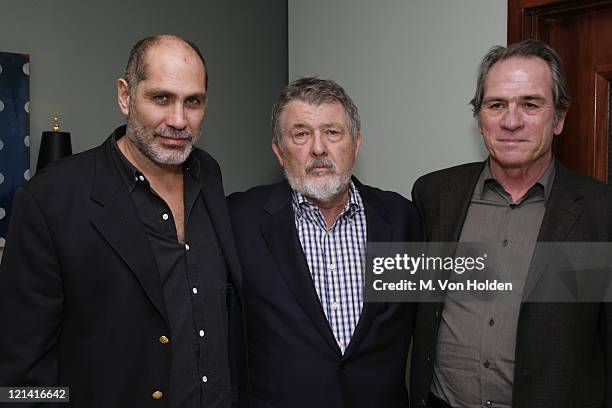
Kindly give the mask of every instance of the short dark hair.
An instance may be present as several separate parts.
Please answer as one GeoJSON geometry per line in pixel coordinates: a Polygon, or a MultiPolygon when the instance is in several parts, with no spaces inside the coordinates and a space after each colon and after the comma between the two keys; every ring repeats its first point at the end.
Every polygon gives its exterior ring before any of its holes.
{"type": "Polygon", "coordinates": [[[280,93],[273,107],[271,119],[271,123],[275,139],[279,146],[282,146],[282,131],[280,123],[280,118],[287,104],[294,100],[299,100],[310,104],[319,105],[326,103],[340,102],[343,106],[346,114],[349,131],[352,137],[353,141],[355,141],[361,125],[358,109],[352,100],[341,86],[333,80],[325,79],[320,79],[317,76],[300,78],[287,85],[280,93]]]}
{"type": "Polygon", "coordinates": [[[154,35],[139,40],[132,48],[130,52],[124,78],[127,83],[131,93],[135,91],[140,81],[146,79],[147,71],[146,56],[149,49],[167,39],[174,39],[184,43],[192,49],[197,55],[201,61],[204,67],[205,77],[205,81],[204,85],[206,91],[208,85],[209,77],[205,59],[197,46],[193,43],[180,37],[173,35],[154,35]]]}
{"type": "Polygon", "coordinates": [[[548,65],[551,72],[553,101],[555,109],[555,122],[558,121],[562,113],[568,109],[571,101],[571,97],[567,85],[565,76],[562,68],[560,59],[554,49],[542,41],[529,39],[506,47],[500,46],[496,46],[490,49],[481,62],[478,71],[477,84],[474,98],[470,101],[475,117],[479,114],[481,109],[485,91],[485,82],[488,74],[491,68],[495,63],[514,57],[526,57],[524,58],[537,57],[543,59],[548,65]]]}

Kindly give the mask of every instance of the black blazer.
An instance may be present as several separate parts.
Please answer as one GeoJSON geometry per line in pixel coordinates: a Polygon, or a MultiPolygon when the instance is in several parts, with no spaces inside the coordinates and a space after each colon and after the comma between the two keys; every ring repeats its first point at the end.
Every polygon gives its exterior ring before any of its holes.
{"type": "MultiPolygon", "coordinates": [[[[612,407],[612,306],[606,303],[523,303],[520,310],[516,343],[513,393],[513,408],[612,407]]],[[[590,178],[569,170],[556,162],[556,174],[538,238],[542,242],[596,242],[610,241],[611,236],[609,191],[606,186],[590,178]]],[[[484,163],[472,163],[435,172],[419,178],[413,187],[413,199],[421,213],[428,241],[455,242],[459,239],[471,197],[484,163]]],[[[443,307],[443,303],[422,303],[418,308],[415,330],[410,383],[412,407],[425,406],[431,382],[436,346],[437,332],[443,307]]],[[[526,286],[537,280],[542,271],[532,268],[528,275],[526,286]]]]}
{"type": "MultiPolygon", "coordinates": [[[[152,392],[167,390],[172,343],[164,345],[157,339],[170,333],[161,284],[155,260],[146,232],[124,182],[113,161],[109,139],[99,147],[68,158],[50,166],[17,191],[7,242],[0,270],[0,320],[6,330],[0,338],[0,385],[55,385],[70,386],[70,405],[78,407],[126,407],[165,406],[165,399],[153,400],[152,392]]],[[[236,286],[234,293],[240,293],[241,278],[219,168],[216,162],[205,152],[195,148],[194,152],[200,160],[203,192],[232,280],[236,286]]],[[[208,281],[202,293],[213,301],[226,302],[227,282],[208,281]]]]}
{"type": "MultiPolygon", "coordinates": [[[[275,185],[258,187],[229,197],[229,204],[236,241],[243,272],[249,353],[249,369],[251,380],[251,407],[285,407],[290,408],[311,407],[404,407],[408,405],[405,377],[407,353],[411,339],[414,314],[414,304],[365,303],[358,326],[343,357],[327,321],[315,290],[295,225],[290,189],[286,181],[275,185]]],[[[421,241],[420,219],[412,203],[399,195],[363,185],[354,179],[366,207],[367,237],[368,242],[421,241]]]]}

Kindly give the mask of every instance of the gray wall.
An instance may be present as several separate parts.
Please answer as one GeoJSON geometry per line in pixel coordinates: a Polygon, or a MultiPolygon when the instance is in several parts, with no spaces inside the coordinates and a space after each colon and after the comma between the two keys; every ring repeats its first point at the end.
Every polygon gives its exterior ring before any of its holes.
{"type": "Polygon", "coordinates": [[[200,144],[218,160],[223,171],[225,188],[228,193],[278,179],[280,174],[270,149],[269,113],[276,95],[287,82],[287,0],[250,1],[246,0],[174,0],[116,0],[94,1],[70,0],[0,0],[0,51],[30,54],[30,122],[31,168],[35,170],[42,131],[51,129],[51,118],[54,113],[60,113],[62,130],[71,132],[73,152],[79,152],[98,145],[118,126],[125,123],[116,103],[116,79],[122,75],[130,48],[139,38],[158,33],[171,33],[185,37],[198,45],[206,58],[209,72],[209,103],[200,144]]]}
{"type": "Polygon", "coordinates": [[[171,33],[183,36],[197,43],[207,60],[210,77],[208,109],[200,145],[216,157],[223,169],[226,192],[241,190],[272,179],[279,174],[269,147],[270,133],[268,121],[271,106],[277,93],[287,83],[287,0],[246,1],[186,0],[116,0],[94,1],[70,0],[0,0],[0,51],[31,54],[31,166],[35,169],[42,130],[50,130],[52,113],[60,113],[62,120],[62,129],[71,132],[74,153],[100,144],[115,127],[125,122],[116,103],[116,79],[122,75],[130,48],[139,38],[158,33],[171,33]]]}
{"type": "Polygon", "coordinates": [[[468,103],[474,93],[475,71],[480,59],[492,45],[506,43],[507,0],[289,0],[289,78],[317,74],[321,77],[335,79],[346,89],[360,109],[364,139],[361,156],[355,172],[364,182],[401,193],[408,197],[414,180],[424,173],[457,164],[486,158],[468,103]]]}

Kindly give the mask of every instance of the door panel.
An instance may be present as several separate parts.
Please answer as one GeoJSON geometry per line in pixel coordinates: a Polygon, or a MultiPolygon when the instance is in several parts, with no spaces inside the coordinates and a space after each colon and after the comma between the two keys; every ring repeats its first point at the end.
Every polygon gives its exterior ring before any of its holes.
{"type": "Polygon", "coordinates": [[[557,156],[566,166],[604,181],[612,179],[609,175],[610,103],[610,83],[612,79],[612,0],[509,0],[508,44],[531,38],[544,40],[557,51],[561,59],[567,76],[568,86],[573,99],[566,119],[564,131],[556,137],[553,149],[557,156]]]}

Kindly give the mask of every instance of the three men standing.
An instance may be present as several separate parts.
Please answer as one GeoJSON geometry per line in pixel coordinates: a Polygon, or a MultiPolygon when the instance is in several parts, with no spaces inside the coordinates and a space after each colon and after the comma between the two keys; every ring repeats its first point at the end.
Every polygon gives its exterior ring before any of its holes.
{"type": "MultiPolygon", "coordinates": [[[[494,47],[484,58],[480,66],[476,94],[471,102],[489,154],[488,161],[459,166],[425,175],[416,181],[412,198],[422,214],[427,240],[443,242],[499,242],[515,259],[508,265],[530,265],[537,242],[609,242],[611,237],[609,192],[606,186],[592,179],[569,170],[554,159],[552,151],[553,137],[561,132],[570,100],[560,62],[555,52],[543,42],[530,40],[507,47],[494,47]]],[[[498,303],[493,299],[486,302],[459,302],[449,294],[443,303],[420,304],[416,322],[411,373],[411,406],[448,407],[589,407],[612,405],[612,385],[610,379],[612,347],[612,305],[605,303],[498,303]]],[[[508,272],[523,285],[527,279],[541,271],[517,268],[508,272]]]]}
{"type": "MultiPolygon", "coordinates": [[[[228,353],[228,307],[234,300],[229,293],[244,294],[251,407],[400,407],[409,405],[403,376],[411,337],[415,331],[411,381],[411,406],[448,407],[567,407],[612,406],[609,372],[612,368],[612,306],[601,303],[517,303],[510,307],[480,302],[461,303],[449,295],[442,304],[412,304],[365,302],[363,288],[366,242],[421,241],[421,221],[414,206],[401,196],[362,184],[351,175],[362,141],[358,109],[342,88],[332,81],[306,77],[283,89],[273,109],[273,149],[288,181],[231,195],[229,203],[236,243],[235,248],[218,165],[208,154],[192,146],[198,139],[206,105],[207,78],[205,62],[195,46],[175,36],[153,36],[138,42],[131,51],[125,78],[118,80],[118,102],[128,121],[101,146],[51,166],[19,190],[0,273],[0,318],[8,329],[0,339],[0,385],[69,385],[74,406],[146,406],[157,400],[168,407],[229,406],[231,398],[228,353]]],[[[537,242],[611,241],[609,190],[602,184],[568,170],[552,157],[552,139],[561,132],[570,100],[558,57],[551,48],[535,40],[493,49],[482,60],[473,107],[490,156],[486,162],[463,165],[426,175],[416,182],[413,193],[429,241],[499,242],[529,265],[537,242]]],[[[514,277],[524,283],[533,271],[515,270],[514,277]]]]}

